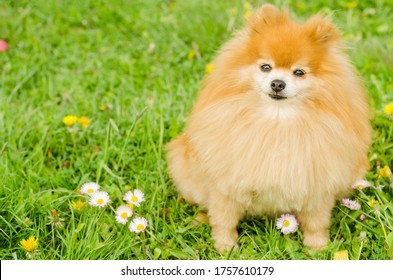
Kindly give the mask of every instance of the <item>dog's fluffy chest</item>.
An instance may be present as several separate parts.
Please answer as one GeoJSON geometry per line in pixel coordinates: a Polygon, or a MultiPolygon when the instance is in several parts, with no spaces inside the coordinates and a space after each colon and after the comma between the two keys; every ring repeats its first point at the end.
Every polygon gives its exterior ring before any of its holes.
{"type": "Polygon", "coordinates": [[[347,182],[351,172],[348,163],[351,159],[351,154],[347,152],[351,147],[345,136],[344,129],[338,120],[331,116],[321,115],[311,121],[307,118],[302,116],[291,119],[287,117],[272,119],[256,116],[256,112],[244,112],[231,116],[223,114],[194,132],[191,140],[196,146],[204,166],[212,179],[217,178],[218,187],[223,193],[233,197],[245,206],[252,213],[286,211],[299,209],[314,195],[333,191],[336,186],[347,182]]]}

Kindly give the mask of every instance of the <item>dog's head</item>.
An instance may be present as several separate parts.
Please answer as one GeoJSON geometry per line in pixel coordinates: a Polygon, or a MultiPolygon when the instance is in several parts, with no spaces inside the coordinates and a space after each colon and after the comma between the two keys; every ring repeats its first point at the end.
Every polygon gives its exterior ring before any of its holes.
{"type": "Polygon", "coordinates": [[[328,18],[324,18],[318,15],[309,19],[306,23],[302,24],[297,23],[291,20],[286,12],[280,11],[273,6],[269,5],[264,5],[261,9],[256,12],[251,18],[248,23],[248,33],[249,37],[248,46],[248,51],[254,62],[254,79],[256,89],[263,95],[275,101],[284,101],[298,96],[313,87],[316,78],[331,70],[330,52],[334,49],[334,44],[338,41],[339,35],[337,30],[328,18]]]}

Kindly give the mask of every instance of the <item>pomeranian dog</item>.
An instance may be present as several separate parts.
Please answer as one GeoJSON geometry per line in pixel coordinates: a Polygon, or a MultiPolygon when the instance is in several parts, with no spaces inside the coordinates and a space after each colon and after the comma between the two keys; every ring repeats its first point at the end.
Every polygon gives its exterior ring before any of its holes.
{"type": "Polygon", "coordinates": [[[337,200],[350,193],[352,184],[363,177],[369,167],[367,155],[371,139],[371,128],[369,120],[369,107],[365,92],[355,70],[341,44],[339,32],[328,17],[317,15],[300,24],[290,19],[287,13],[267,4],[262,6],[248,21],[246,27],[225,44],[214,61],[215,70],[205,78],[201,91],[183,133],[167,145],[169,172],[178,190],[188,202],[198,204],[207,210],[216,250],[222,251],[230,249],[235,245],[238,236],[237,225],[242,218],[251,215],[276,215],[284,213],[291,213],[297,216],[304,237],[303,244],[319,251],[328,245],[331,212],[337,200]]]}

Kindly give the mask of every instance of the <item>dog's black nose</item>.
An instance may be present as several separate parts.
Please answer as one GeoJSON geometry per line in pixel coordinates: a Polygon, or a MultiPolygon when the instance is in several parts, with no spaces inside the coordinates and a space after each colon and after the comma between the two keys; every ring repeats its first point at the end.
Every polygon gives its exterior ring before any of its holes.
{"type": "Polygon", "coordinates": [[[271,86],[272,90],[276,92],[277,93],[283,90],[284,88],[285,90],[286,83],[284,81],[280,80],[274,80],[271,82],[271,86]]]}

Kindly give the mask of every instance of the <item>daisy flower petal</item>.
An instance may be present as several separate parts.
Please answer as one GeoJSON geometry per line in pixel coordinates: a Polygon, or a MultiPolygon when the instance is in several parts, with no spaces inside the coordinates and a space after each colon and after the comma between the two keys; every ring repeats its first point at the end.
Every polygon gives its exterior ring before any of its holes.
{"type": "Polygon", "coordinates": [[[134,192],[130,191],[128,191],[125,195],[123,199],[124,200],[129,204],[132,204],[136,206],[139,206],[141,202],[145,201],[143,192],[137,189],[135,189],[134,192]]]}
{"type": "Polygon", "coordinates": [[[87,194],[91,196],[92,195],[97,192],[100,188],[100,187],[101,186],[96,183],[92,182],[88,182],[88,183],[83,184],[80,190],[81,194],[87,194]]]}
{"type": "Polygon", "coordinates": [[[148,226],[147,221],[145,218],[141,217],[137,217],[133,219],[134,220],[130,223],[129,230],[132,232],[136,232],[138,233],[145,230],[146,227],[148,226]]]}
{"type": "Polygon", "coordinates": [[[359,180],[355,182],[352,186],[353,189],[363,189],[371,186],[371,183],[365,180],[359,180]]]}
{"type": "Polygon", "coordinates": [[[122,205],[124,206],[119,206],[116,211],[116,221],[121,224],[126,224],[128,220],[128,218],[132,216],[133,213],[130,207],[128,206],[126,206],[122,205]]]}
{"type": "Polygon", "coordinates": [[[89,204],[93,206],[103,207],[107,205],[111,202],[110,198],[107,192],[103,191],[96,191],[91,197],[89,201],[89,204]]]}
{"type": "Polygon", "coordinates": [[[298,228],[299,224],[295,216],[291,214],[284,214],[280,216],[282,217],[277,218],[276,222],[276,226],[278,230],[279,228],[283,234],[288,234],[296,232],[298,228]]]}
{"type": "Polygon", "coordinates": [[[361,207],[359,203],[353,200],[347,199],[349,198],[346,198],[342,199],[342,205],[343,205],[350,209],[351,210],[359,210],[361,207]]]}
{"type": "Polygon", "coordinates": [[[116,221],[120,224],[124,224],[123,225],[127,223],[128,219],[126,218],[121,217],[123,216],[117,215],[115,217],[116,221]]]}

